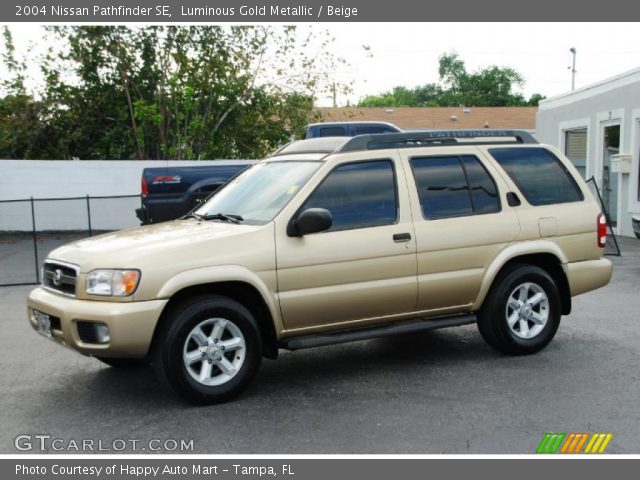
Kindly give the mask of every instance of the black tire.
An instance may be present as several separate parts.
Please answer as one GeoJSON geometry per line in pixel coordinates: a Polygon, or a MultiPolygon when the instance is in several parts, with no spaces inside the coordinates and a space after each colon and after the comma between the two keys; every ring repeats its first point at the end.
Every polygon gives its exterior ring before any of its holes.
{"type": "Polygon", "coordinates": [[[640,234],[639,233],[635,233],[634,231],[634,233],[636,237],[636,238],[640,239],[640,234]]]}
{"type": "Polygon", "coordinates": [[[561,298],[557,285],[549,274],[544,270],[536,266],[521,264],[517,264],[506,268],[495,280],[478,315],[477,325],[484,340],[493,348],[504,353],[512,355],[523,355],[535,353],[542,349],[553,339],[559,326],[561,315],[561,298]],[[547,310],[548,318],[542,329],[534,336],[530,338],[521,338],[509,325],[507,319],[507,303],[511,295],[517,287],[531,282],[541,288],[547,298],[548,304],[547,310]]]}
{"type": "Polygon", "coordinates": [[[148,364],[142,359],[118,358],[96,357],[99,361],[113,368],[122,369],[133,369],[142,367],[148,364]]]}
{"type": "MultiPolygon", "coordinates": [[[[159,379],[169,386],[180,396],[193,404],[202,405],[220,403],[234,398],[246,388],[257,372],[262,358],[262,345],[258,326],[256,320],[249,310],[239,303],[227,297],[215,295],[208,295],[190,298],[173,307],[162,320],[153,345],[153,365],[159,379]],[[217,385],[206,385],[193,378],[183,359],[185,344],[192,330],[206,320],[221,318],[238,328],[244,340],[243,361],[232,377],[224,383],[217,385]]],[[[231,355],[231,362],[236,358],[235,353],[227,352],[223,355],[231,355]]],[[[223,371],[219,370],[216,363],[212,368],[221,375],[223,371]]]]}

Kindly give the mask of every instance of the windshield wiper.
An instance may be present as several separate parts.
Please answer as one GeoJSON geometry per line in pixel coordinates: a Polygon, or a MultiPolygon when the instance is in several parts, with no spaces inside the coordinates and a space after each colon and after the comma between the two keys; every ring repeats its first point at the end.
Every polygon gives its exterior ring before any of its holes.
{"type": "Polygon", "coordinates": [[[193,212],[191,212],[180,218],[183,219],[194,218],[200,221],[204,219],[203,215],[193,212]]]}
{"type": "Polygon", "coordinates": [[[238,224],[244,221],[243,217],[238,215],[218,213],[214,214],[210,214],[202,216],[201,215],[201,219],[206,220],[219,220],[228,222],[238,224]]]}

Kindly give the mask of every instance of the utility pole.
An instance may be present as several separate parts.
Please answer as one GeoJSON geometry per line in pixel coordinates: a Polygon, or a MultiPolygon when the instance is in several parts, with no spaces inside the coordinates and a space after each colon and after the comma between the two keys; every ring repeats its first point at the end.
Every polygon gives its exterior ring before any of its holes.
{"type": "Polygon", "coordinates": [[[573,47],[569,50],[572,54],[572,66],[570,67],[572,75],[571,84],[571,90],[573,91],[575,88],[575,80],[576,68],[575,70],[576,62],[576,49],[577,48],[573,47]]]}
{"type": "Polygon", "coordinates": [[[333,82],[332,87],[333,105],[334,109],[335,108],[337,107],[337,99],[336,88],[336,84],[337,83],[333,82]]]}

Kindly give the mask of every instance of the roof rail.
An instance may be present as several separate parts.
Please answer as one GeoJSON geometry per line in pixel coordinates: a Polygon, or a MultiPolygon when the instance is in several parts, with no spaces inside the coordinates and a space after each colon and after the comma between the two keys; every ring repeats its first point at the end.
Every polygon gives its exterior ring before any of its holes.
{"type": "Polygon", "coordinates": [[[437,146],[457,144],[466,145],[494,145],[511,143],[518,144],[537,144],[538,142],[530,133],[524,130],[505,130],[483,129],[481,130],[441,130],[361,135],[351,138],[348,142],[337,148],[335,152],[346,152],[394,148],[403,148],[437,146]]]}
{"type": "Polygon", "coordinates": [[[277,156],[301,154],[308,154],[312,153],[327,154],[333,153],[339,151],[347,143],[351,140],[351,137],[318,137],[316,138],[293,141],[281,147],[271,154],[270,156],[277,156]]]}

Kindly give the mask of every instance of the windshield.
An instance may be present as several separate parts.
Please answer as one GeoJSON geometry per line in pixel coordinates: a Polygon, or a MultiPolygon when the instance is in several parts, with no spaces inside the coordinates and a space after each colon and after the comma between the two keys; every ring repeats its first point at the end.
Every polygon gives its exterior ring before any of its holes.
{"type": "Polygon", "coordinates": [[[283,161],[258,163],[239,175],[221,189],[208,201],[194,213],[205,218],[220,219],[217,215],[232,216],[241,219],[241,223],[254,224],[265,224],[273,219],[320,166],[320,162],[310,161],[283,161]]]}

